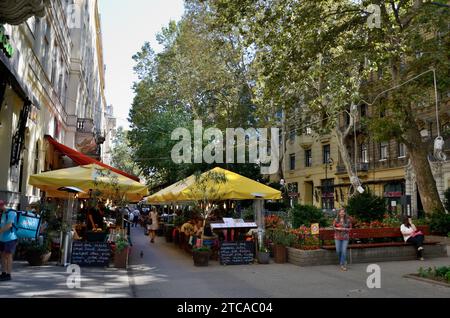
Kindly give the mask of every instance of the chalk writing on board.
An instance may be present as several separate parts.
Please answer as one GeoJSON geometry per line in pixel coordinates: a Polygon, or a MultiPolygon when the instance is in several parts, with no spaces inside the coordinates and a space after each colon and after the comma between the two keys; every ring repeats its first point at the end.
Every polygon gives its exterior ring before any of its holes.
{"type": "Polygon", "coordinates": [[[108,243],[98,242],[73,242],[72,248],[71,259],[71,264],[76,264],[81,266],[102,267],[108,266],[109,264],[111,252],[110,251],[110,247],[108,243]]]}
{"type": "Polygon", "coordinates": [[[254,244],[251,242],[229,242],[225,243],[222,243],[220,250],[220,263],[223,265],[240,265],[253,263],[254,259],[254,244]]]}

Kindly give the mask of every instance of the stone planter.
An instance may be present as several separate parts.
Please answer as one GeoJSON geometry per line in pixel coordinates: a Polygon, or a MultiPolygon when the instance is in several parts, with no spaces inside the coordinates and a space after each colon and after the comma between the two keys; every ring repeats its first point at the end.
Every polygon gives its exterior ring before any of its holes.
{"type": "Polygon", "coordinates": [[[281,245],[274,245],[274,259],[275,263],[282,264],[287,262],[287,250],[285,246],[281,245]]]}
{"type": "Polygon", "coordinates": [[[288,262],[295,265],[300,266],[330,265],[338,264],[337,259],[336,252],[327,250],[320,249],[316,250],[304,250],[293,248],[288,248],[288,262]]]}
{"type": "Polygon", "coordinates": [[[196,266],[200,266],[202,267],[207,266],[209,265],[210,251],[195,251],[195,249],[192,253],[193,255],[194,265],[196,266]]]}
{"type": "Polygon", "coordinates": [[[47,264],[51,256],[51,252],[49,252],[45,254],[35,251],[28,251],[26,254],[26,259],[28,262],[30,266],[42,266],[47,264]]]}
{"type": "Polygon", "coordinates": [[[126,269],[128,265],[129,247],[126,248],[119,252],[115,251],[114,258],[114,267],[119,268],[124,268],[126,269]]]}
{"type": "Polygon", "coordinates": [[[258,252],[257,255],[257,259],[259,264],[269,264],[270,260],[270,253],[268,252],[258,252]]]}

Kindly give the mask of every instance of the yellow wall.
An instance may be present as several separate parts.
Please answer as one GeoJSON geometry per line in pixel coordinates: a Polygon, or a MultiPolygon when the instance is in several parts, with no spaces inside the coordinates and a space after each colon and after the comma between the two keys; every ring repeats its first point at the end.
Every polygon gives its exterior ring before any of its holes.
{"type": "MultiPolygon", "coordinates": [[[[285,154],[284,169],[284,176],[287,183],[298,183],[299,190],[299,203],[304,204],[312,204],[320,208],[322,207],[322,196],[319,188],[322,184],[322,180],[327,179],[334,179],[334,186],[345,185],[341,187],[336,187],[338,195],[335,199],[334,208],[337,209],[346,205],[349,194],[349,186],[350,182],[347,174],[337,174],[337,165],[339,161],[339,153],[335,137],[331,136],[322,137],[306,136],[301,136],[295,137],[295,141],[287,141],[287,150],[285,154]],[[331,157],[334,162],[331,171],[328,167],[327,177],[325,171],[325,166],[323,163],[323,152],[322,147],[327,144],[331,144],[331,157]],[[312,149],[312,167],[305,167],[305,149],[312,149]],[[296,170],[290,171],[290,154],[296,154],[296,170]],[[316,191],[318,195],[315,195],[316,191]]],[[[404,180],[405,176],[405,170],[403,166],[393,168],[385,168],[381,167],[367,172],[359,172],[358,174],[364,186],[366,186],[377,195],[383,197],[384,195],[384,185],[388,182],[395,180],[404,180]]]]}

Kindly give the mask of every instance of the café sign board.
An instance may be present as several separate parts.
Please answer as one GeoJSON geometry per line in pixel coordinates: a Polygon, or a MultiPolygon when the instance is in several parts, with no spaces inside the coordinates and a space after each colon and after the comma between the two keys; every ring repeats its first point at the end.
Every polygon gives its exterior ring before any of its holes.
{"type": "Polygon", "coordinates": [[[3,25],[0,25],[0,51],[1,51],[9,58],[11,58],[14,53],[14,49],[10,43],[10,39],[8,35],[7,36],[6,31],[3,25]]]}

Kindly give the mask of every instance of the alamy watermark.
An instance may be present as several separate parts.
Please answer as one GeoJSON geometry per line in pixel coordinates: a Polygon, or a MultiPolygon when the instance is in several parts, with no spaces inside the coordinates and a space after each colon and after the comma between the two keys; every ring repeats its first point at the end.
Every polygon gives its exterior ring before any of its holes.
{"type": "Polygon", "coordinates": [[[171,135],[171,140],[179,142],[172,148],[171,157],[174,163],[178,164],[189,163],[187,164],[196,163],[218,164],[227,163],[232,164],[236,163],[240,164],[251,163],[261,165],[261,174],[273,174],[277,173],[279,168],[280,146],[280,128],[227,128],[225,132],[225,139],[223,132],[217,128],[213,128],[203,129],[203,124],[201,120],[196,120],[194,123],[193,137],[189,130],[181,127],[174,130],[171,135]],[[248,161],[246,149],[248,145],[248,161]],[[203,147],[205,141],[209,144],[203,147]]]}
{"type": "Polygon", "coordinates": [[[75,0],[73,4],[68,5],[67,10],[67,16],[68,14],[67,23],[69,28],[81,28],[82,9],[81,4],[79,1],[75,0]]]}
{"type": "Polygon", "coordinates": [[[67,277],[66,284],[67,288],[72,289],[80,289],[81,287],[81,269],[79,265],[75,265],[71,264],[73,265],[68,266],[66,271],[69,276],[67,277]]]}
{"type": "Polygon", "coordinates": [[[373,4],[369,4],[366,9],[369,14],[370,12],[370,14],[367,20],[367,24],[370,29],[377,28],[381,28],[381,9],[379,5],[373,4]]]}
{"type": "Polygon", "coordinates": [[[367,267],[366,272],[370,274],[366,280],[366,284],[369,289],[380,289],[381,287],[381,268],[379,265],[375,264],[371,264],[367,267]]]}

